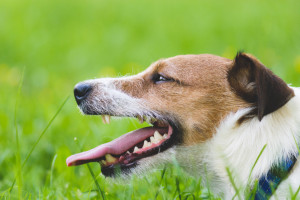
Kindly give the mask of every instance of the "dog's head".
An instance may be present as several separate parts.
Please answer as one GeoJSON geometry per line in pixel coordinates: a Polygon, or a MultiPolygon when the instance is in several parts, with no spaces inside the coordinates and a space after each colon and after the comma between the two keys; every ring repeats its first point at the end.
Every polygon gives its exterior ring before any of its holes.
{"type": "Polygon", "coordinates": [[[105,122],[110,121],[110,116],[133,117],[141,121],[146,121],[153,126],[131,132],[89,151],[73,155],[67,159],[68,166],[81,164],[94,161],[100,162],[103,175],[113,175],[116,168],[125,173],[129,172],[137,166],[143,166],[143,161],[154,162],[155,154],[168,154],[167,149],[171,149],[175,145],[189,146],[199,143],[204,143],[214,136],[217,127],[226,116],[241,109],[249,107],[251,111],[237,121],[237,125],[250,118],[257,117],[260,121],[266,115],[275,111],[286,103],[294,95],[293,91],[281,80],[256,59],[249,55],[239,52],[233,61],[228,59],[212,55],[183,55],[157,61],[143,72],[133,76],[121,78],[104,78],[85,81],[76,85],[74,91],[75,97],[79,107],[84,114],[95,115],[102,115],[105,122]]]}

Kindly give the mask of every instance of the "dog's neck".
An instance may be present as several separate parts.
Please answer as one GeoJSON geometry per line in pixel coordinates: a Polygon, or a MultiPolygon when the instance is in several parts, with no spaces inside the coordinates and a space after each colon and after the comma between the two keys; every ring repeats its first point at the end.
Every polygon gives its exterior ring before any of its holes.
{"type": "MultiPolygon", "coordinates": [[[[280,165],[282,161],[293,156],[297,157],[298,151],[297,142],[299,145],[300,137],[300,89],[294,87],[295,95],[291,100],[278,110],[266,116],[260,122],[257,117],[246,121],[240,125],[236,124],[240,117],[246,114],[252,108],[239,110],[238,112],[230,114],[226,119],[222,121],[219,127],[217,128],[216,133],[212,139],[204,144],[189,148],[191,155],[201,155],[196,166],[200,167],[207,166],[201,172],[218,179],[214,184],[219,182],[230,185],[231,184],[228,178],[228,169],[233,177],[236,185],[244,188],[249,182],[250,176],[250,183],[266,175],[273,166],[280,165]],[[251,173],[251,171],[260,153],[262,153],[251,173]],[[263,149],[266,144],[265,150],[263,149]]],[[[190,168],[190,171],[194,171],[187,162],[185,167],[190,168]]],[[[180,160],[184,156],[178,155],[180,160]]],[[[229,189],[223,187],[224,190],[229,189]]]]}

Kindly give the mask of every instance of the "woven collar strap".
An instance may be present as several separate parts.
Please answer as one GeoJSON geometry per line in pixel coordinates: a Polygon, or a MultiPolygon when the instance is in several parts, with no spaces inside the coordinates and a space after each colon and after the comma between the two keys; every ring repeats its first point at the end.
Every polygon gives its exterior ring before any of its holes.
{"type": "MultiPolygon", "coordinates": [[[[255,195],[255,200],[265,200],[269,199],[276,190],[281,182],[286,178],[291,170],[295,164],[297,160],[298,154],[297,157],[293,156],[281,162],[280,164],[273,167],[269,171],[266,176],[261,177],[258,181],[257,189],[254,195],[255,195]]],[[[249,198],[253,200],[253,196],[249,198]]]]}

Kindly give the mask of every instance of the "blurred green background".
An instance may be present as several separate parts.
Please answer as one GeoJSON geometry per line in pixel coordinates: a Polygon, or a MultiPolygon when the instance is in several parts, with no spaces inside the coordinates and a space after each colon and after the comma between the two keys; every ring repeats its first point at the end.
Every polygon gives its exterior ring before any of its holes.
{"type": "MultiPolygon", "coordinates": [[[[78,110],[72,94],[73,86],[78,82],[89,78],[134,74],[143,70],[157,59],[183,54],[192,54],[209,53],[227,57],[232,59],[238,50],[243,50],[256,56],[267,66],[289,83],[295,86],[300,86],[300,0],[275,1],[271,0],[234,1],[200,0],[179,1],[137,0],[97,0],[63,0],[0,0],[0,165],[0,199],[24,198],[29,199],[81,199],[98,198],[93,180],[86,166],[68,168],[64,160],[71,154],[79,152],[79,147],[86,150],[113,139],[122,134],[141,126],[134,120],[127,119],[112,121],[110,125],[104,125],[99,117],[82,116],[78,110]],[[14,116],[18,87],[24,69],[24,80],[18,100],[16,120],[19,133],[20,158],[22,162],[41,133],[66,97],[72,95],[61,112],[47,131],[18,176],[16,129],[14,122],[14,116]],[[12,191],[7,191],[16,176],[17,181],[12,191]],[[74,137],[78,139],[76,144],[74,137]]],[[[155,171],[150,177],[136,178],[123,182],[112,182],[99,175],[100,171],[98,164],[90,164],[107,199],[155,199],[156,193],[158,199],[170,199],[179,198],[179,194],[191,199],[208,198],[210,192],[200,185],[200,179],[184,175],[173,168],[168,168],[164,177],[162,171],[155,171]]]]}

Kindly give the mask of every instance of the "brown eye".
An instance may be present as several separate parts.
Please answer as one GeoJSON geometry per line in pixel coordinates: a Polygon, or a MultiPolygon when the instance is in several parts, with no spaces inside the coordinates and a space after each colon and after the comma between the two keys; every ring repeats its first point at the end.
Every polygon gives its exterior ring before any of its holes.
{"type": "Polygon", "coordinates": [[[155,84],[166,82],[172,81],[172,79],[170,78],[168,78],[160,74],[155,74],[152,79],[155,84]]]}

